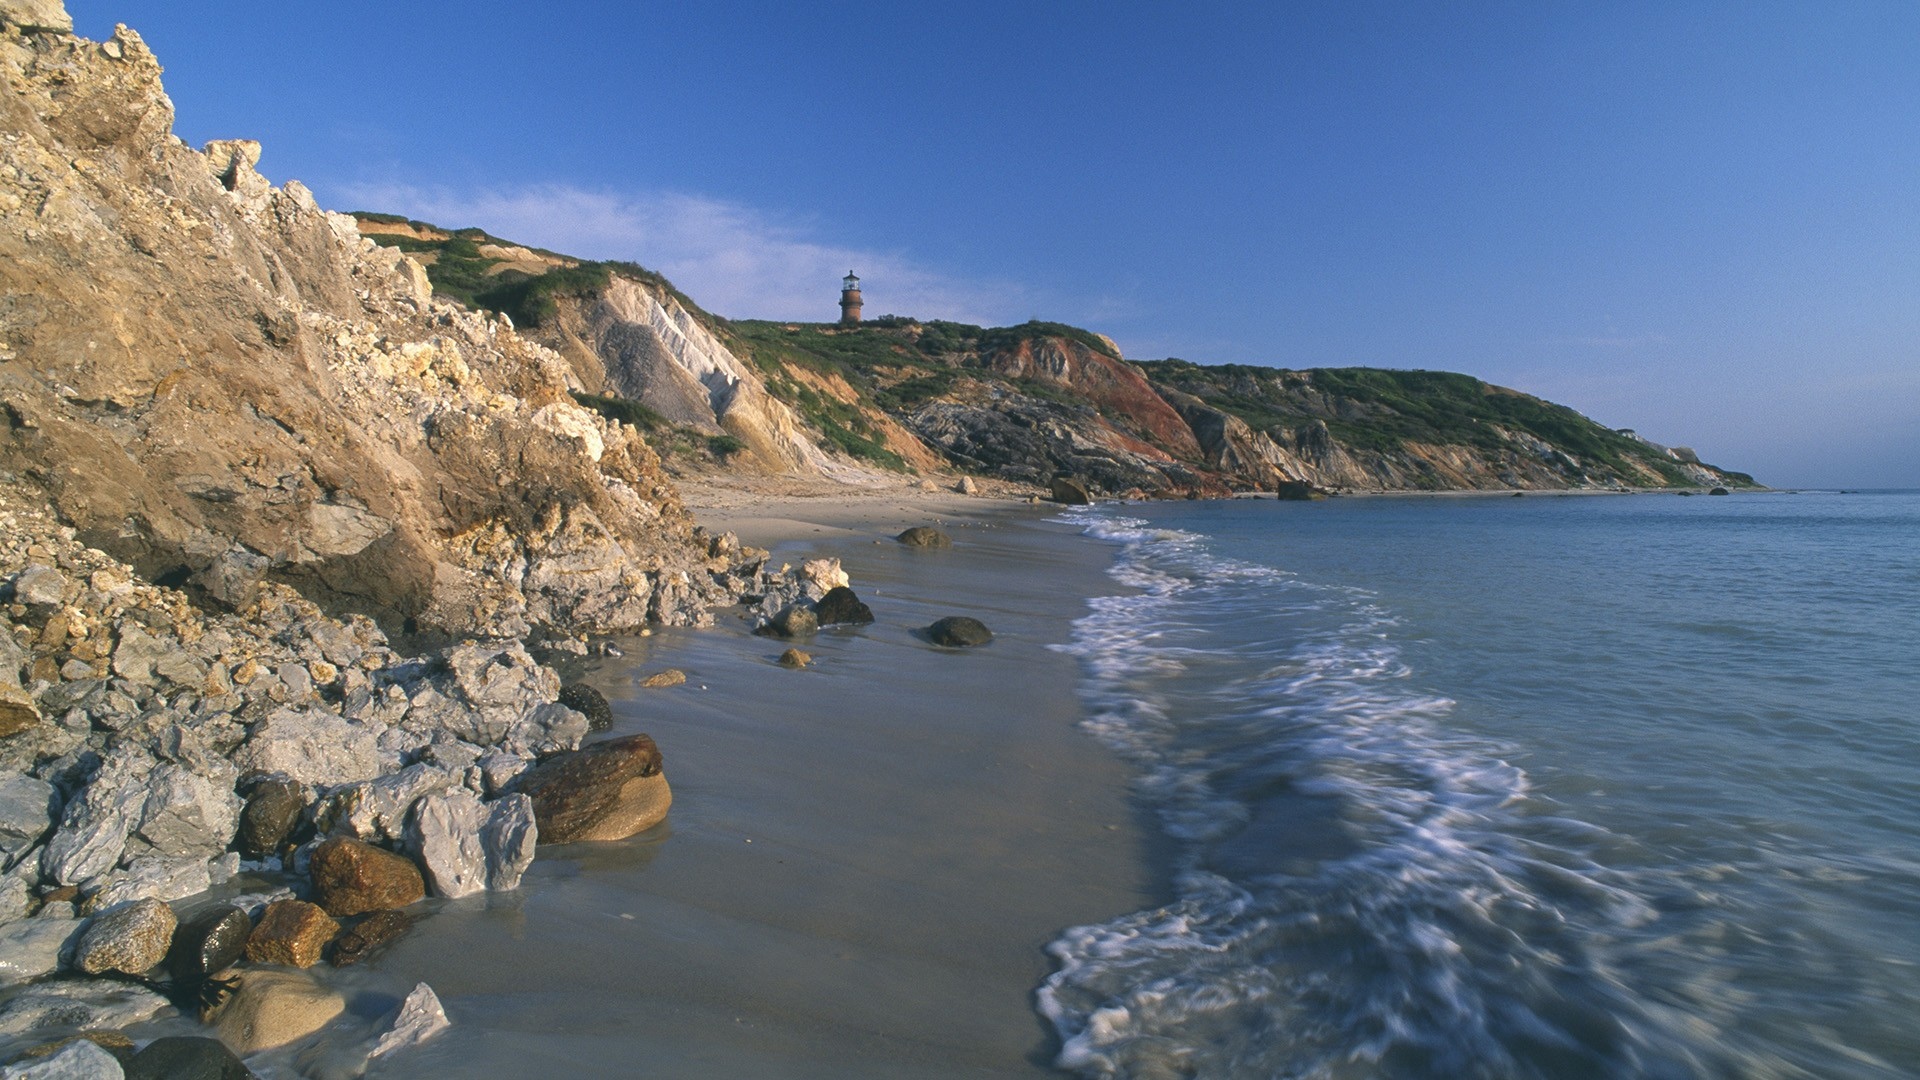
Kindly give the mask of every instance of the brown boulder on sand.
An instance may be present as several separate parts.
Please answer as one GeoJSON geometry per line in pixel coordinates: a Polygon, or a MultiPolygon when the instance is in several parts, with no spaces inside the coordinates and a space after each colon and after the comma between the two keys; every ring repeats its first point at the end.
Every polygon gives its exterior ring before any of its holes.
{"type": "Polygon", "coordinates": [[[651,737],[643,734],[592,744],[576,752],[558,755],[526,773],[517,788],[532,799],[540,843],[621,840],[652,827],[666,817],[672,797],[662,770],[661,754],[651,737]]]}

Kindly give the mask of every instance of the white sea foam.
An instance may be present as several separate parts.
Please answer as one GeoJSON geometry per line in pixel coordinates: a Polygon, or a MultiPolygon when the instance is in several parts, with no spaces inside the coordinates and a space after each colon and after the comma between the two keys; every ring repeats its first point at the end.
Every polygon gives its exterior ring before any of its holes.
{"type": "Polygon", "coordinates": [[[1689,1021],[1633,992],[1610,966],[1609,941],[1655,918],[1639,878],[1598,864],[1585,853],[1615,841],[1604,830],[1533,805],[1527,776],[1496,747],[1448,730],[1452,700],[1420,689],[1395,643],[1396,619],[1363,592],[1314,585],[1278,569],[1215,557],[1202,536],[1090,511],[1076,517],[1089,534],[1124,545],[1112,576],[1134,592],[1095,600],[1067,649],[1082,657],[1089,730],[1137,766],[1139,793],[1180,847],[1173,904],[1066,932],[1049,947],[1059,967],[1038,991],[1038,1005],[1062,1038],[1059,1065],[1092,1077],[1418,1077],[1795,1075],[1690,1034],[1689,1021]]]}

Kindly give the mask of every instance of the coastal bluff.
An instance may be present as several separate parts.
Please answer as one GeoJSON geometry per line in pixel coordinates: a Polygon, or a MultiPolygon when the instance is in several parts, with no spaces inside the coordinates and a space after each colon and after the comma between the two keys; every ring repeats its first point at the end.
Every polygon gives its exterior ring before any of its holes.
{"type": "Polygon", "coordinates": [[[623,631],[654,623],[696,623],[735,595],[640,433],[575,403],[576,380],[562,356],[516,333],[504,319],[435,298],[426,273],[410,257],[362,238],[350,217],[325,211],[297,180],[275,187],[259,171],[259,143],[217,140],[196,151],[176,138],[157,60],[136,32],[121,26],[103,43],[75,38],[38,4],[9,7],[0,48],[0,273],[0,472],[34,487],[85,542],[129,563],[145,578],[179,585],[209,604],[242,604],[263,581],[286,583],[331,612],[367,614],[388,627],[490,635],[623,631]]]}

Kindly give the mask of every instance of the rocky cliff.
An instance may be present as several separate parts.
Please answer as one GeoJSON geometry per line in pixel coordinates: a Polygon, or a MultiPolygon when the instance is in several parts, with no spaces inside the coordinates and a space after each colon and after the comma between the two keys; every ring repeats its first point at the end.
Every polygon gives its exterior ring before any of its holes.
{"type": "MultiPolygon", "coordinates": [[[[175,137],[159,64],[137,34],[123,27],[98,44],[19,16],[0,41],[0,472],[31,482],[83,540],[131,563],[143,574],[229,606],[243,603],[263,579],[287,582],[331,610],[369,613],[389,624],[515,635],[537,626],[600,631],[699,619],[707,603],[730,597],[726,565],[712,557],[638,432],[575,403],[576,376],[558,353],[516,334],[504,319],[435,298],[423,268],[399,251],[364,240],[350,217],[323,211],[297,181],[275,188],[257,171],[259,144],[217,141],[196,152],[175,137]]],[[[625,312],[651,327],[657,316],[634,295],[609,295],[609,335],[625,312]]]]}

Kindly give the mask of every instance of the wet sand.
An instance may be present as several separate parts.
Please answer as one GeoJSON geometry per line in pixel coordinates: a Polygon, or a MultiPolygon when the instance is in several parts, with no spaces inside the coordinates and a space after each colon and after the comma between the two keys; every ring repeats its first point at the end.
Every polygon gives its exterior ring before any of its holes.
{"type": "Polygon", "coordinates": [[[676,800],[667,825],[626,842],[542,848],[520,891],[448,903],[360,978],[397,991],[423,979],[438,991],[456,1026],[432,1045],[372,1071],[371,1076],[939,1077],[1052,1075],[1053,1034],[1033,1011],[1033,990],[1051,969],[1043,948],[1061,929],[1161,903],[1166,861],[1126,798],[1126,769],[1078,727],[1077,661],[1047,647],[1067,640],[1087,596],[1113,592],[1106,549],[1045,518],[1058,509],[895,491],[789,502],[689,498],[702,522],[774,549],[776,562],[837,555],[879,620],[867,628],[827,630],[801,645],[815,666],[792,672],[773,663],[788,643],[753,637],[731,612],[714,628],[621,640],[626,657],[591,661],[581,673],[613,702],[616,735],[646,730],[661,744],[676,800]],[[936,649],[914,631],[948,613],[977,616],[996,632],[993,644],[972,652],[936,649]],[[910,550],[890,538],[908,524],[939,524],[955,538],[950,550],[910,550]],[[668,690],[640,689],[638,680],[667,666],[684,669],[689,682],[668,690]]]}

